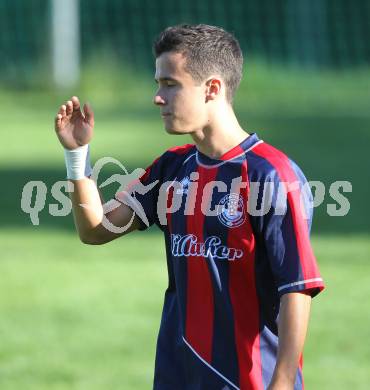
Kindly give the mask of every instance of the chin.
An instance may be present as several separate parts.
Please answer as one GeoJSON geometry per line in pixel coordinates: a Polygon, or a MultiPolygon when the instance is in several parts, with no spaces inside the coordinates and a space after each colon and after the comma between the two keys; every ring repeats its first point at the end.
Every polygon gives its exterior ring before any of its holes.
{"type": "Polygon", "coordinates": [[[165,129],[168,134],[176,135],[180,135],[187,134],[190,132],[182,129],[179,129],[172,127],[165,126],[165,129]]]}
{"type": "Polygon", "coordinates": [[[185,133],[184,132],[173,129],[170,129],[166,128],[166,132],[169,134],[174,135],[178,135],[187,134],[185,133]]]}

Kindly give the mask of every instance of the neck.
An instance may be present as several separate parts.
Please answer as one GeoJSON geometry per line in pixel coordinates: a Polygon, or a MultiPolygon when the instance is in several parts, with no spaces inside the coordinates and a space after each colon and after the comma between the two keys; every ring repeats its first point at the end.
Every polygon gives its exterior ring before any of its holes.
{"type": "Polygon", "coordinates": [[[210,119],[208,125],[202,129],[194,132],[191,135],[199,151],[211,158],[217,159],[230,150],[241,143],[249,134],[241,128],[231,106],[223,107],[225,108],[219,110],[215,113],[214,117],[210,119]]]}

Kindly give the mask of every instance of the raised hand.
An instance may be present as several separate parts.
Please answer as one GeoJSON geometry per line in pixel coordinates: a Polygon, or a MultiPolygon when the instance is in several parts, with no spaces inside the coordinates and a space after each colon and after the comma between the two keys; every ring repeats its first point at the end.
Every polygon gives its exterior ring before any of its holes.
{"type": "Polygon", "coordinates": [[[89,104],[84,104],[82,113],[78,97],[74,96],[62,106],[61,106],[55,118],[55,130],[61,144],[67,149],[74,149],[89,143],[93,135],[94,121],[94,114],[89,104]]]}

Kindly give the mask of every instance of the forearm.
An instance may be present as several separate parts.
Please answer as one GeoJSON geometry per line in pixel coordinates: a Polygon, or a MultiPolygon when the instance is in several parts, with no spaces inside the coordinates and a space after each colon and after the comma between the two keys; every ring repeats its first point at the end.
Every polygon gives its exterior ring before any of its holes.
{"type": "Polygon", "coordinates": [[[86,178],[78,180],[71,180],[75,189],[70,194],[75,225],[82,242],[89,241],[97,228],[97,227],[101,225],[103,217],[103,208],[101,198],[95,182],[91,179],[86,178]]]}
{"type": "Polygon", "coordinates": [[[300,357],[303,351],[310,313],[311,297],[308,295],[300,293],[289,293],[282,295],[278,327],[279,342],[277,360],[272,380],[268,390],[293,390],[300,357]]]}
{"type": "Polygon", "coordinates": [[[109,242],[121,236],[140,228],[140,224],[139,220],[130,207],[113,199],[103,205],[104,202],[96,186],[96,183],[91,179],[85,178],[80,180],[71,180],[74,185],[74,191],[70,194],[75,225],[81,241],[86,244],[97,245],[109,242]]]}

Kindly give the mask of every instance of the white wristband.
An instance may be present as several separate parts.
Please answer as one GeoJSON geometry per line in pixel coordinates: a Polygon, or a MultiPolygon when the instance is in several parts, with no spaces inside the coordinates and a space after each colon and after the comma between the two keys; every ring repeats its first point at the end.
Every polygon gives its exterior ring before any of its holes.
{"type": "Polygon", "coordinates": [[[67,171],[67,178],[74,180],[79,180],[90,176],[92,172],[90,161],[90,157],[89,144],[87,144],[72,150],[64,149],[65,162],[67,171]]]}

